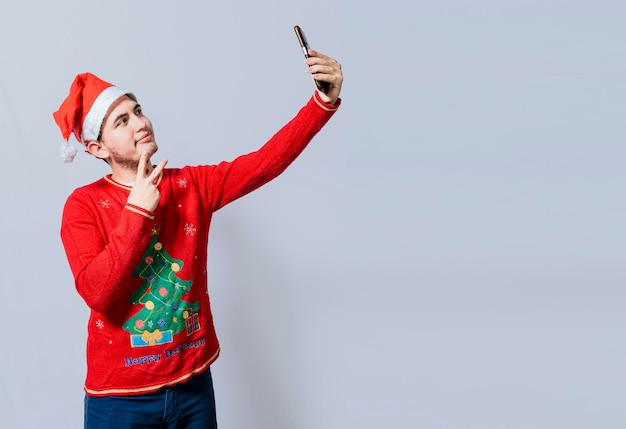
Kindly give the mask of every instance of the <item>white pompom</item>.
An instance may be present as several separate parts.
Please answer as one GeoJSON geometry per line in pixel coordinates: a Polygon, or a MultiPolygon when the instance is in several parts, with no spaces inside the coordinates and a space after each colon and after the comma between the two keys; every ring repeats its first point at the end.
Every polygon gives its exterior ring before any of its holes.
{"type": "Polygon", "coordinates": [[[67,163],[71,163],[74,159],[77,153],[77,149],[68,141],[60,147],[60,155],[63,162],[67,163]]]}

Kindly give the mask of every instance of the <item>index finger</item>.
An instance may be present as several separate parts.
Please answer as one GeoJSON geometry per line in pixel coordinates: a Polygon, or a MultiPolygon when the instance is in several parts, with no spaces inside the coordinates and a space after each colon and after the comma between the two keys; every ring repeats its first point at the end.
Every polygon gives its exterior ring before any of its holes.
{"type": "Polygon", "coordinates": [[[137,169],[137,178],[141,178],[145,177],[145,166],[147,157],[147,153],[145,150],[140,156],[137,169]]]}
{"type": "Polygon", "coordinates": [[[310,66],[318,64],[321,65],[332,65],[338,62],[333,58],[310,49],[310,56],[305,59],[305,63],[310,66]]]}
{"type": "Polygon", "coordinates": [[[314,49],[309,48],[308,51],[309,55],[313,57],[323,57],[324,55],[319,52],[314,50],[314,49]]]}
{"type": "Polygon", "coordinates": [[[148,179],[151,182],[155,180],[161,173],[168,161],[169,160],[165,159],[159,163],[153,170],[148,179]]]}

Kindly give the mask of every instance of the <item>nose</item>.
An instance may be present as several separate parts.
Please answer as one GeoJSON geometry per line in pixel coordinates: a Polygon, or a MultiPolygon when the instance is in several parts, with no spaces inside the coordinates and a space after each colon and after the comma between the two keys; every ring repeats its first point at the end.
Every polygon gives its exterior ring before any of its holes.
{"type": "Polygon", "coordinates": [[[150,123],[147,117],[146,117],[142,115],[140,116],[133,114],[131,118],[133,125],[133,129],[137,130],[135,131],[140,131],[144,129],[149,129],[149,125],[150,123]]]}

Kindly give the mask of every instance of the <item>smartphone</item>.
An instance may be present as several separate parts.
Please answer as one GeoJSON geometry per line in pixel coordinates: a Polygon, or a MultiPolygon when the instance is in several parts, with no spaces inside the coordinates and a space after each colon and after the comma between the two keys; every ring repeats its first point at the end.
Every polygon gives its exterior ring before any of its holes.
{"type": "MultiPolygon", "coordinates": [[[[294,30],[298,39],[300,45],[303,51],[305,58],[309,58],[310,56],[308,53],[309,46],[306,38],[301,28],[298,25],[294,26],[294,30]]],[[[314,79],[314,82],[318,90],[324,93],[328,92],[330,88],[330,82],[320,81],[314,79]]]]}

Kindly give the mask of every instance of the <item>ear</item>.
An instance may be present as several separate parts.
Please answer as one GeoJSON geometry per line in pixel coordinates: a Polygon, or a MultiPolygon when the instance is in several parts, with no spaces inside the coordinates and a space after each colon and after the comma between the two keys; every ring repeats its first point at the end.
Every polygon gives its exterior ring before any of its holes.
{"type": "Polygon", "coordinates": [[[86,141],[86,151],[97,158],[105,160],[109,158],[109,153],[106,147],[102,142],[96,141],[86,141]]]}

